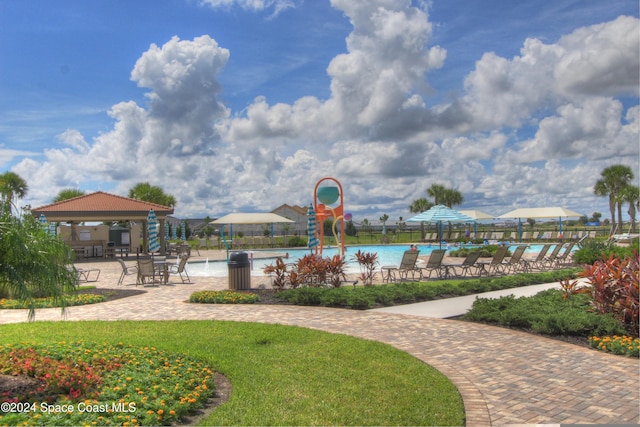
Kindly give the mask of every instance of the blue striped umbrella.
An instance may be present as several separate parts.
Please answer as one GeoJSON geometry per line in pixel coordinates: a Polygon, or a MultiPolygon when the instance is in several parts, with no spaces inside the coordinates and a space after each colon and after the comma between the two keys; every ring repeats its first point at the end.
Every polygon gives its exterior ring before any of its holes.
{"type": "Polygon", "coordinates": [[[308,248],[312,249],[320,244],[316,236],[316,217],[315,212],[312,205],[310,205],[307,212],[308,216],[308,230],[307,228],[308,236],[308,248]]]}
{"type": "Polygon", "coordinates": [[[153,253],[159,251],[160,245],[158,239],[158,235],[157,224],[158,226],[157,218],[155,213],[153,209],[148,212],[147,222],[149,241],[149,252],[153,253]]]}
{"type": "Polygon", "coordinates": [[[169,240],[169,233],[170,235],[169,225],[168,221],[165,220],[164,226],[164,230],[165,242],[168,242],[169,240]]]}
{"type": "Polygon", "coordinates": [[[439,241],[442,243],[442,222],[473,222],[474,219],[458,211],[443,205],[436,205],[428,210],[408,219],[407,222],[429,222],[438,224],[439,241]]]}
{"type": "Polygon", "coordinates": [[[47,224],[47,220],[44,214],[40,214],[38,221],[41,227],[46,230],[48,226],[47,224]]]}
{"type": "Polygon", "coordinates": [[[182,241],[186,241],[186,222],[183,220],[181,223],[181,239],[182,241]]]}
{"type": "Polygon", "coordinates": [[[171,227],[172,229],[172,240],[177,240],[177,226],[174,222],[171,227]]]}

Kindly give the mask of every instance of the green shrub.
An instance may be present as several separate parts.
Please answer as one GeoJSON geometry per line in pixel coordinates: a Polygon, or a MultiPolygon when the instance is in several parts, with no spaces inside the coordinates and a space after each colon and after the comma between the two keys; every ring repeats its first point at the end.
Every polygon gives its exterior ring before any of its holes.
{"type": "Polygon", "coordinates": [[[593,264],[597,261],[608,258],[612,255],[616,258],[622,259],[632,257],[634,248],[638,253],[638,243],[636,239],[630,247],[621,247],[610,241],[606,241],[593,239],[587,239],[579,244],[579,249],[574,252],[573,257],[574,261],[578,264],[585,265],[589,265],[593,264]]]}
{"type": "Polygon", "coordinates": [[[541,292],[532,297],[526,297],[516,298],[512,295],[495,299],[480,298],[475,301],[471,310],[463,316],[464,320],[494,324],[507,327],[527,328],[542,334],[572,336],[610,335],[621,334],[625,332],[624,326],[611,315],[604,316],[590,311],[590,298],[583,294],[571,295],[564,299],[562,291],[555,289],[550,289],[541,292]]]}

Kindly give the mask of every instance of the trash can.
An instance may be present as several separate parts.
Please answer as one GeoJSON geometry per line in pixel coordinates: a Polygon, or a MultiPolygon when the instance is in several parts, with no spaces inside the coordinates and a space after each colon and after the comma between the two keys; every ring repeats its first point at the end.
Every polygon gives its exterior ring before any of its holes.
{"type": "Polygon", "coordinates": [[[247,290],[251,288],[250,264],[248,254],[245,252],[235,252],[230,255],[228,263],[229,289],[236,290],[247,290]]]}

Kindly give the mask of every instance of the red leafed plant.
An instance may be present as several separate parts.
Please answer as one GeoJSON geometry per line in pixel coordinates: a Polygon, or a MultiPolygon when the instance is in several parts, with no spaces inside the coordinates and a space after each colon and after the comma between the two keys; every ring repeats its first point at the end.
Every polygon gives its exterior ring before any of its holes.
{"type": "Polygon", "coordinates": [[[359,250],[354,255],[356,260],[359,265],[361,273],[360,278],[363,281],[364,285],[372,285],[375,277],[375,269],[378,264],[377,253],[361,252],[363,251],[359,250]]]}
{"type": "Polygon", "coordinates": [[[586,278],[590,285],[587,290],[591,294],[593,307],[600,314],[610,313],[617,319],[624,324],[628,331],[635,337],[639,337],[640,295],[640,258],[637,252],[631,257],[623,259],[616,258],[612,255],[608,258],[597,261],[592,265],[586,266],[580,277],[586,278]]]}
{"type": "Polygon", "coordinates": [[[275,276],[273,279],[272,284],[273,288],[277,290],[281,290],[285,288],[287,279],[287,266],[281,258],[276,258],[276,265],[269,265],[264,267],[263,272],[266,274],[274,274],[275,276]]]}

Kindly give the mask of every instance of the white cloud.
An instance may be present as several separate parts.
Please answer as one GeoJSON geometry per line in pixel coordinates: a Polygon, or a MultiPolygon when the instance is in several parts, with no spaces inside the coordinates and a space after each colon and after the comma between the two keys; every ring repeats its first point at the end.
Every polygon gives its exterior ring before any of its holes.
{"type": "MultiPolygon", "coordinates": [[[[47,150],[44,163],[26,159],[15,168],[33,187],[48,186],[28,196],[48,204],[56,187],[63,188],[91,180],[113,182],[117,192],[124,195],[136,182],[149,181],[178,198],[178,216],[216,215],[243,210],[270,210],[283,203],[309,204],[314,184],[324,176],[336,176],[343,184],[350,211],[376,219],[379,215],[408,216],[407,206],[435,181],[459,189],[474,206],[496,213],[512,206],[560,205],[575,209],[597,203],[591,191],[600,171],[611,163],[626,163],[638,170],[638,106],[626,109],[616,95],[637,96],[638,74],[638,19],[624,18],[578,30],[548,45],[535,38],[524,39],[520,55],[510,59],[486,52],[465,79],[465,93],[448,104],[432,105],[427,77],[430,71],[445,66],[446,50],[430,44],[432,28],[426,13],[406,0],[332,0],[332,5],[346,15],[354,27],[346,42],[346,53],[336,55],[327,66],[331,96],[324,101],[310,94],[290,103],[271,104],[259,93],[242,115],[232,116],[221,100],[218,78],[231,54],[208,35],[185,41],[175,37],[162,46],[152,45],[137,61],[130,78],[148,91],[146,106],[132,101],[117,103],[108,111],[114,127],[88,143],[79,131],[69,130],[58,136],[64,147],[47,150]]],[[[210,1],[205,3],[213,7],[236,5],[250,9],[276,8],[277,2],[210,1]]]]}
{"type": "Polygon", "coordinates": [[[245,10],[257,12],[265,10],[272,9],[273,11],[271,17],[276,16],[283,11],[296,6],[296,3],[292,0],[200,0],[200,4],[214,8],[229,8],[237,6],[245,10]]]}

